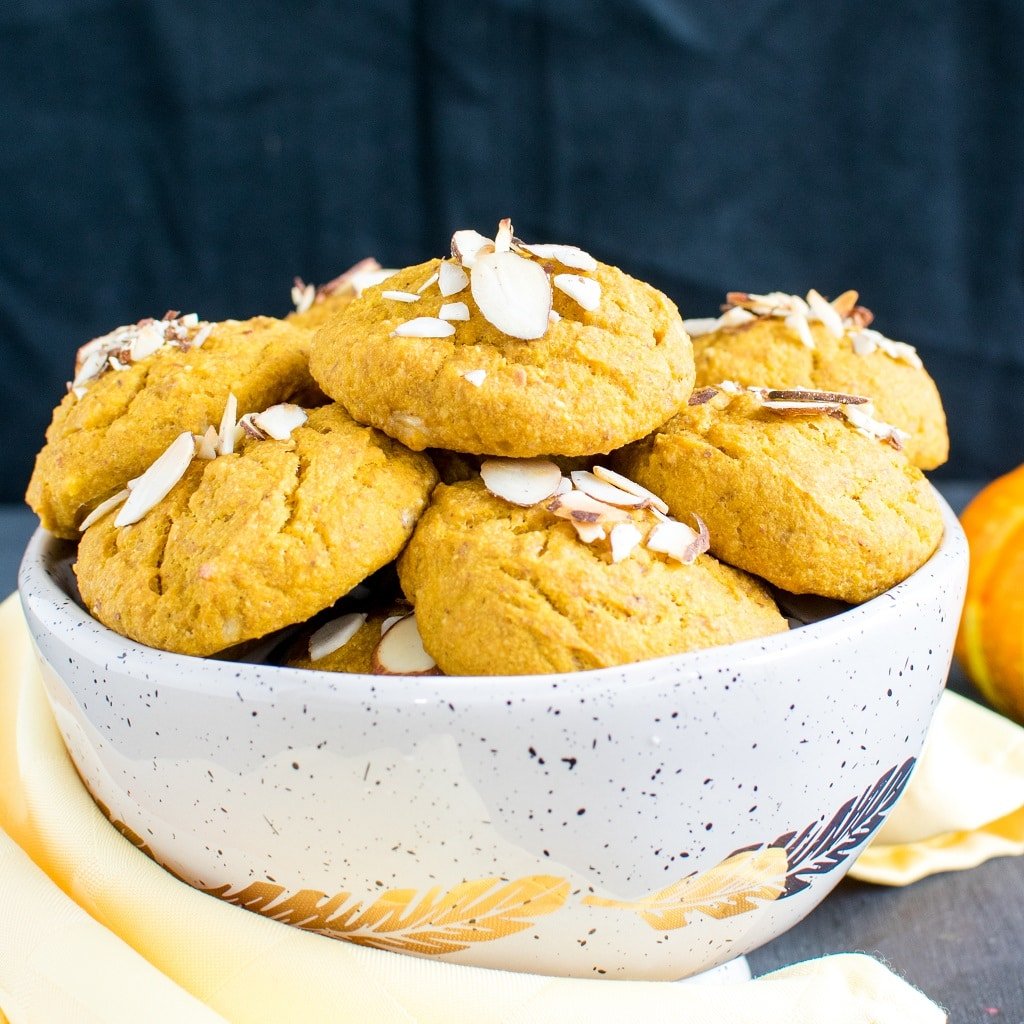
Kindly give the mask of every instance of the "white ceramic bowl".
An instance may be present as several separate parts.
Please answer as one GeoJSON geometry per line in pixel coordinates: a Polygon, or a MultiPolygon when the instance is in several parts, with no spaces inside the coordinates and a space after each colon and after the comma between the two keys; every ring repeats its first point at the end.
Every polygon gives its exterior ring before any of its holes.
{"type": "Polygon", "coordinates": [[[99,804],[161,863],[190,883],[276,918],[357,942],[469,964],[583,977],[679,978],[714,967],[770,940],[806,915],[833,888],[887,814],[907,782],[947,674],[965,583],[967,556],[964,535],[944,504],[946,534],[937,554],[911,578],[875,600],[789,634],[616,668],[565,675],[469,678],[347,676],[176,656],[125,641],[90,618],[74,601],[67,546],[39,531],[28,548],[21,572],[22,597],[56,719],[78,770],[99,804]]]}

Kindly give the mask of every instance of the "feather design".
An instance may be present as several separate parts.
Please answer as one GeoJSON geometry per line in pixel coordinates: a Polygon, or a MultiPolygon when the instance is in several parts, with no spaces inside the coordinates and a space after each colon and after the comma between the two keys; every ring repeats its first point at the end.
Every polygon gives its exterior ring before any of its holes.
{"type": "Polygon", "coordinates": [[[563,906],[569,894],[569,882],[556,876],[536,875],[510,881],[495,877],[461,883],[446,891],[437,886],[420,895],[413,889],[389,889],[367,905],[346,891],[331,896],[309,889],[288,895],[282,886],[265,882],[253,883],[233,893],[227,885],[206,891],[211,894],[279,921],[364,945],[396,951],[435,955],[460,951],[475,943],[495,940],[531,927],[536,918],[553,912],[563,906]]]}
{"type": "Polygon", "coordinates": [[[590,895],[583,901],[585,905],[631,910],[637,913],[653,928],[660,931],[673,930],[686,926],[694,913],[700,913],[718,920],[753,911],[764,901],[773,901],[785,891],[788,862],[784,850],[775,846],[761,849],[738,852],[708,871],[688,876],[655,893],[636,901],[620,901],[590,895]]]}

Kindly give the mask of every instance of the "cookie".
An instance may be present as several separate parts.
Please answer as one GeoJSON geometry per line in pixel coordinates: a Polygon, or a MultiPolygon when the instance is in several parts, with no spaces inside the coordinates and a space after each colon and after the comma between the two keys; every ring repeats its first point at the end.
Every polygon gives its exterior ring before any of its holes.
{"type": "Polygon", "coordinates": [[[316,333],[311,359],[312,373],[326,393],[344,405],[357,421],[378,427],[417,451],[430,447],[469,453],[513,456],[582,455],[608,452],[651,431],[680,409],[693,385],[691,347],[674,304],[657,290],[568,246],[525,247],[511,236],[511,225],[493,243],[472,232],[457,232],[454,249],[462,255],[409,267],[363,293],[316,333]],[[463,236],[475,235],[474,250],[463,236]]]}
{"type": "MultiPolygon", "coordinates": [[[[607,529],[627,526],[626,548],[612,552],[613,534],[584,541],[571,518],[560,517],[570,506],[580,508],[584,520],[598,513],[582,497],[570,502],[565,493],[522,508],[490,492],[481,480],[439,486],[398,565],[403,590],[413,605],[424,646],[447,675],[475,675],[565,672],[623,664],[784,631],[788,626],[762,583],[694,549],[692,565],[648,547],[653,530],[667,525],[645,508],[617,509],[607,529]]],[[[681,523],[662,532],[692,534],[681,523]]],[[[580,529],[602,527],[599,521],[579,522],[580,529]]]]}
{"type": "MultiPolygon", "coordinates": [[[[83,533],[76,570],[82,598],[92,614],[111,629],[147,645],[184,654],[207,655],[306,619],[333,603],[371,573],[395,558],[408,538],[437,478],[427,457],[413,453],[377,431],[355,424],[339,405],[315,409],[282,440],[244,440],[238,452],[206,460],[195,457],[168,494],[132,525],[116,526],[129,507],[107,513],[83,533]]],[[[144,478],[131,492],[151,486],[144,478]]]]}
{"type": "Polygon", "coordinates": [[[75,382],[55,411],[27,490],[26,500],[49,531],[63,538],[77,538],[79,525],[91,510],[144,471],[183,429],[201,433],[219,420],[229,394],[235,394],[240,414],[294,399],[307,403],[321,397],[308,371],[310,333],[269,317],[201,325],[193,315],[156,321],[144,320],[91,342],[81,350],[75,382]]]}
{"type": "Polygon", "coordinates": [[[615,467],[662,496],[673,511],[692,510],[707,522],[714,555],[794,593],[811,593],[855,604],[876,596],[909,576],[930,557],[942,537],[942,518],[934,494],[921,472],[897,449],[902,435],[875,419],[866,403],[847,395],[792,391],[744,390],[733,385],[723,392],[711,388],[695,391],[690,406],[652,436],[616,454],[615,467]]]}
{"type": "Polygon", "coordinates": [[[766,296],[729,293],[730,304],[722,318],[686,321],[693,340],[697,387],[731,380],[743,385],[798,385],[871,397],[880,418],[910,433],[904,450],[912,463],[928,471],[947,461],[949,448],[946,420],[939,393],[912,346],[891,340],[868,326],[874,315],[857,303],[857,292],[846,292],[831,305],[815,292],[811,293],[812,306],[800,297],[776,293],[766,296]]]}

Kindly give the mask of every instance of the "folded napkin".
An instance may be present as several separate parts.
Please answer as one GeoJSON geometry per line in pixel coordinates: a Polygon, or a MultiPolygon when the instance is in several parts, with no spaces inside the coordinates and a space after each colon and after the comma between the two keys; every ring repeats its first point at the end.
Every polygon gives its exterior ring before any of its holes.
{"type": "Polygon", "coordinates": [[[499,1024],[586,1024],[637,1019],[653,1022],[793,1024],[937,1024],[946,1018],[939,1008],[868,955],[841,954],[794,966],[753,981],[697,985],[559,979],[457,966],[352,945],[294,929],[201,894],[166,873],[119,834],[92,803],[67,756],[45,700],[19,606],[11,598],[0,607],[0,943],[0,1022],[31,1024],[72,1021],[77,1024],[251,1022],[386,1022],[390,1024],[499,1024]]]}
{"type": "Polygon", "coordinates": [[[850,871],[851,877],[878,884],[902,886],[934,873],[973,867],[992,857],[1024,853],[1024,729],[973,702],[947,690],[939,703],[918,767],[900,802],[850,871]]]}

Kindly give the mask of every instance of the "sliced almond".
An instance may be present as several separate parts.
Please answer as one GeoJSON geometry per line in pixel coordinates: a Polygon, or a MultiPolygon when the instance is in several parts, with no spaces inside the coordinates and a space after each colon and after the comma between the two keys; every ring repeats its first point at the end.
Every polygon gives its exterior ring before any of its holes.
{"type": "Polygon", "coordinates": [[[383,299],[408,303],[414,303],[419,301],[421,297],[419,294],[410,292],[391,290],[385,290],[380,293],[383,299]]]}
{"type": "Polygon", "coordinates": [[[914,347],[907,343],[890,339],[876,330],[863,328],[850,335],[854,352],[859,355],[866,356],[880,349],[892,358],[906,363],[919,369],[924,366],[914,347]]]}
{"type": "Polygon", "coordinates": [[[438,315],[440,319],[448,321],[467,321],[471,318],[467,304],[463,302],[454,302],[452,303],[444,303],[440,308],[438,315]]]}
{"type": "Polygon", "coordinates": [[[350,613],[328,622],[317,630],[310,636],[308,645],[309,659],[314,662],[319,661],[343,647],[358,631],[366,621],[367,617],[366,613],[350,613]]]}
{"type": "Polygon", "coordinates": [[[857,305],[859,294],[856,290],[851,289],[844,292],[831,301],[831,305],[836,312],[842,319],[846,319],[857,305]]]}
{"type": "Polygon", "coordinates": [[[588,253],[576,246],[549,243],[529,244],[516,239],[513,244],[513,248],[517,251],[528,254],[540,260],[552,260],[570,268],[577,269],[587,272],[594,272],[597,268],[597,261],[588,253]]]}
{"type": "Polygon", "coordinates": [[[634,508],[644,505],[648,499],[644,496],[629,492],[599,478],[593,473],[581,470],[570,472],[571,479],[576,488],[585,493],[596,500],[622,508],[634,508]]]}
{"type": "Polygon", "coordinates": [[[463,267],[451,260],[444,260],[440,265],[438,273],[438,282],[441,295],[446,298],[459,293],[469,285],[469,277],[463,267]]]}
{"type": "Polygon", "coordinates": [[[553,277],[552,282],[554,286],[565,293],[575,301],[584,309],[591,312],[597,309],[600,304],[601,294],[600,285],[596,279],[569,274],[558,274],[553,277]]]}
{"type": "MultiPolygon", "coordinates": [[[[397,273],[395,268],[382,268],[378,265],[376,269],[371,269],[353,274],[347,284],[358,298],[369,288],[384,282],[397,273]]],[[[367,263],[376,263],[376,260],[368,260],[367,263]]]]}
{"type": "Polygon", "coordinates": [[[395,272],[394,270],[384,271],[376,259],[367,257],[361,260],[330,281],[319,287],[316,291],[316,302],[322,301],[325,297],[340,292],[352,291],[357,295],[372,284],[378,283],[395,272]],[[383,278],[377,275],[384,274],[383,278]]]}
{"type": "Polygon", "coordinates": [[[719,390],[713,386],[709,386],[698,390],[691,393],[688,400],[688,405],[692,407],[703,405],[710,401],[719,394],[719,390]]]}
{"type": "Polygon", "coordinates": [[[761,403],[765,409],[775,413],[793,416],[813,416],[823,413],[839,411],[843,408],[842,404],[836,402],[788,401],[779,401],[765,400],[761,403]]]}
{"type": "Polygon", "coordinates": [[[683,320],[684,329],[692,337],[699,337],[717,331],[722,325],[719,318],[692,318],[683,320]]]}
{"type": "Polygon", "coordinates": [[[524,340],[541,338],[549,325],[548,315],[552,300],[551,285],[542,267],[511,252],[495,253],[479,255],[472,267],[470,283],[473,297],[483,317],[503,334],[524,340]]]}
{"type": "Polygon", "coordinates": [[[632,494],[639,496],[652,508],[664,514],[669,513],[669,506],[658,496],[646,488],[625,476],[603,466],[595,465],[593,469],[593,474],[602,480],[632,494]]]}
{"type": "Polygon", "coordinates": [[[308,311],[314,303],[317,291],[315,286],[311,283],[307,284],[299,277],[295,277],[291,291],[291,299],[295,308],[295,312],[300,314],[308,311]]]}
{"type": "Polygon", "coordinates": [[[477,369],[462,373],[461,376],[469,383],[478,388],[482,386],[487,376],[487,371],[482,369],[477,369]]]}
{"type": "Polygon", "coordinates": [[[406,618],[409,613],[401,613],[403,614],[392,615],[385,618],[382,623],[381,628],[381,638],[385,634],[397,623],[403,619],[406,618]]]}
{"type": "Polygon", "coordinates": [[[588,544],[592,544],[605,539],[607,535],[605,529],[602,525],[594,523],[583,523],[571,521],[581,541],[588,544]]]}
{"type": "Polygon", "coordinates": [[[811,315],[822,322],[832,335],[837,338],[842,338],[845,333],[845,327],[842,318],[832,305],[828,303],[823,296],[814,289],[810,289],[807,294],[807,302],[811,315]]]}
{"type": "MultiPolygon", "coordinates": [[[[685,524],[676,520],[658,522],[648,536],[646,542],[647,549],[665,554],[684,564],[692,564],[700,553],[707,550],[706,543],[706,527],[700,532],[695,531],[685,524]]],[[[698,519],[698,523],[703,527],[702,521],[698,519]]]]}
{"type": "Polygon", "coordinates": [[[79,531],[83,532],[109,512],[123,503],[131,493],[130,489],[125,488],[96,506],[83,520],[79,526],[79,531]]]}
{"type": "Polygon", "coordinates": [[[620,508],[595,500],[582,491],[573,490],[558,495],[546,506],[547,510],[560,518],[567,519],[575,523],[597,523],[604,525],[629,520],[629,514],[620,508]]]}
{"type": "Polygon", "coordinates": [[[173,487],[182,479],[195,454],[195,444],[192,434],[187,431],[180,434],[141,476],[136,479],[128,497],[115,518],[114,526],[122,527],[136,523],[168,494],[173,487]]]}
{"type": "Polygon", "coordinates": [[[441,674],[432,656],[424,648],[414,614],[403,617],[384,633],[372,655],[373,674],[412,676],[441,674]]]}
{"type": "Polygon", "coordinates": [[[496,458],[485,460],[480,467],[481,478],[487,490],[495,496],[521,507],[532,506],[554,495],[562,479],[561,471],[555,463],[542,459],[514,459],[496,458]]]}
{"type": "Polygon", "coordinates": [[[460,262],[464,268],[469,269],[474,265],[477,255],[489,251],[493,251],[493,241],[473,229],[467,229],[454,232],[451,242],[451,255],[460,262]]]}
{"type": "Polygon", "coordinates": [[[200,348],[210,336],[216,324],[208,322],[202,325],[192,338],[190,344],[192,348],[200,348]]]}
{"type": "Polygon", "coordinates": [[[422,338],[442,338],[449,337],[455,333],[455,329],[452,324],[442,319],[433,317],[418,317],[401,324],[392,332],[392,336],[422,338]]]}
{"type": "Polygon", "coordinates": [[[494,244],[494,251],[498,253],[510,252],[513,236],[513,228],[510,218],[503,218],[499,223],[498,230],[495,237],[494,244]]]}
{"type": "Polygon", "coordinates": [[[417,293],[421,294],[429,288],[430,286],[439,281],[439,273],[435,272],[417,288],[417,293]]]}
{"type": "Polygon", "coordinates": [[[559,483],[554,493],[556,495],[567,493],[569,491],[573,490],[573,485],[570,479],[564,476],[559,483]]]}
{"type": "Polygon", "coordinates": [[[196,452],[196,456],[205,460],[212,460],[217,457],[219,436],[216,428],[210,426],[205,433],[199,438],[196,452]]]}
{"type": "Polygon", "coordinates": [[[289,403],[283,403],[272,406],[253,417],[254,425],[270,438],[277,440],[289,440],[294,430],[305,423],[308,417],[305,411],[299,406],[289,403]]]}
{"type": "Polygon", "coordinates": [[[618,563],[628,557],[643,537],[642,532],[631,522],[622,522],[612,527],[610,534],[611,555],[613,563],[618,563]]]}
{"type": "Polygon", "coordinates": [[[765,392],[766,399],[770,401],[789,401],[819,403],[833,403],[855,405],[862,405],[869,402],[868,398],[860,396],[838,392],[798,388],[790,389],[770,389],[765,392]]]}
{"type": "Polygon", "coordinates": [[[796,333],[804,346],[809,349],[815,349],[816,345],[806,316],[801,313],[794,313],[787,315],[784,319],[784,324],[796,333]]]}
{"type": "Polygon", "coordinates": [[[888,443],[897,450],[901,450],[906,442],[911,438],[910,434],[892,425],[879,420],[873,415],[874,411],[870,405],[866,407],[849,406],[841,406],[842,415],[859,433],[888,443]]]}
{"type": "Polygon", "coordinates": [[[151,355],[163,347],[166,341],[166,325],[164,321],[151,323],[139,328],[129,347],[132,361],[138,361],[151,355]]]}
{"type": "Polygon", "coordinates": [[[219,428],[219,446],[218,451],[220,455],[230,455],[234,452],[235,432],[237,424],[237,400],[233,393],[230,393],[226,402],[219,428]]]}
{"type": "Polygon", "coordinates": [[[748,310],[740,307],[735,307],[725,311],[719,319],[718,324],[718,328],[728,328],[741,326],[751,322],[757,318],[755,314],[748,310]]]}
{"type": "Polygon", "coordinates": [[[550,323],[555,323],[559,322],[562,318],[560,314],[553,308],[549,310],[548,316],[550,323]]]}

